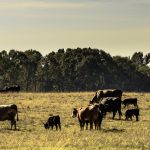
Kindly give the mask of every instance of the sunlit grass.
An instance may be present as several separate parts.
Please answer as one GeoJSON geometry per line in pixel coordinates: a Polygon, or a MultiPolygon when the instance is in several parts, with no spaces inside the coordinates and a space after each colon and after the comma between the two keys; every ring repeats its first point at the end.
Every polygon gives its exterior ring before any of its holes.
{"type": "MultiPolygon", "coordinates": [[[[108,114],[108,116],[103,120],[102,125],[102,131],[89,131],[91,130],[80,131],[79,124],[77,118],[71,118],[72,108],[77,107],[86,106],[95,93],[91,92],[83,92],[81,93],[21,93],[17,94],[17,93],[0,94],[0,104],[6,104],[13,103],[17,104],[19,112],[19,120],[17,123],[17,131],[9,130],[10,126],[9,121],[0,122],[0,149],[28,149],[61,150],[92,149],[149,149],[150,147],[149,137],[150,133],[150,93],[124,93],[123,98],[132,97],[137,97],[139,105],[140,111],[140,121],[136,122],[134,117],[132,121],[125,121],[124,112],[125,114],[125,109],[122,109],[123,114],[121,122],[117,119],[111,120],[112,114],[108,114]],[[49,130],[45,130],[42,123],[46,121],[49,115],[50,114],[59,114],[61,118],[62,127],[62,131],[49,130]]],[[[115,118],[118,118],[118,114],[117,114],[115,118]]]]}

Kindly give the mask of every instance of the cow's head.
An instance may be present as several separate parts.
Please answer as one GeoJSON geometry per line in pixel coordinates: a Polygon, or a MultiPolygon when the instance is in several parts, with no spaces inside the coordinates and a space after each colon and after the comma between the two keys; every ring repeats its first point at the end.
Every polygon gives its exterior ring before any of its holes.
{"type": "Polygon", "coordinates": [[[48,122],[44,123],[43,122],[45,129],[49,129],[50,127],[48,122]]]}
{"type": "Polygon", "coordinates": [[[99,104],[99,108],[103,115],[104,117],[106,114],[106,109],[104,105],[103,104],[99,104]]]}
{"type": "Polygon", "coordinates": [[[73,111],[71,116],[74,118],[75,117],[77,117],[78,111],[76,108],[73,108],[73,111]]]}

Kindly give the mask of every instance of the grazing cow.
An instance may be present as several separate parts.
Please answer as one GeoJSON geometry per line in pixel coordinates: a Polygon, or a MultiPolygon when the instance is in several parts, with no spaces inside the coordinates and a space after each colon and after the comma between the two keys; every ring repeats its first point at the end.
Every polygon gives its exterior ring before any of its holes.
{"type": "Polygon", "coordinates": [[[102,110],[103,108],[103,111],[106,115],[106,112],[113,112],[113,116],[112,118],[113,120],[117,111],[119,115],[119,119],[121,119],[122,112],[121,111],[121,99],[117,97],[118,98],[112,97],[106,97],[108,98],[103,98],[100,104],[100,109],[102,110]]]}
{"type": "Polygon", "coordinates": [[[61,131],[61,127],[60,116],[58,115],[54,115],[56,116],[50,116],[47,121],[48,122],[44,123],[43,122],[45,129],[49,129],[51,127],[53,131],[53,126],[55,126],[57,131],[58,128],[58,126],[61,131]]]}
{"type": "Polygon", "coordinates": [[[127,105],[128,108],[128,105],[135,105],[133,106],[138,107],[137,102],[137,98],[127,98],[129,99],[124,99],[122,102],[122,104],[124,105],[124,109],[127,105]]]}
{"type": "Polygon", "coordinates": [[[84,128],[85,122],[86,124],[86,130],[88,127],[88,123],[90,123],[90,129],[93,129],[93,122],[95,125],[95,129],[100,129],[101,127],[102,117],[103,119],[102,113],[99,108],[99,105],[95,104],[94,105],[90,105],[86,107],[78,109],[74,108],[73,110],[72,117],[78,117],[78,118],[80,125],[80,129],[83,130],[84,128]]]}
{"type": "Polygon", "coordinates": [[[136,116],[136,121],[140,120],[138,119],[139,113],[139,109],[137,108],[135,109],[128,109],[125,114],[126,120],[128,120],[130,118],[132,121],[132,116],[136,116]]]}
{"type": "Polygon", "coordinates": [[[11,104],[7,105],[0,105],[0,121],[4,121],[7,120],[11,121],[11,130],[14,124],[14,126],[15,130],[16,128],[16,122],[15,117],[17,114],[17,122],[18,120],[18,110],[16,105],[14,104],[11,104]]]}
{"type": "Polygon", "coordinates": [[[113,89],[111,90],[100,90],[96,91],[95,95],[91,101],[90,100],[90,104],[94,103],[98,103],[103,99],[101,98],[108,97],[119,97],[121,100],[122,95],[122,91],[117,89],[113,89]]]}

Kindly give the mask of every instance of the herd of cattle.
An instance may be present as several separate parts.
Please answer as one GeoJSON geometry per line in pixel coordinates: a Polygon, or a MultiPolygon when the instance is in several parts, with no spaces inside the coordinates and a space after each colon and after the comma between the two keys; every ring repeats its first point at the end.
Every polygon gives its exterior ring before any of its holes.
{"type": "Polygon", "coordinates": [[[129,105],[134,105],[134,108],[126,110],[125,115],[126,120],[130,119],[131,121],[133,116],[136,116],[136,121],[138,121],[139,111],[139,109],[137,103],[137,98],[132,98],[124,99],[123,101],[121,100],[123,91],[119,90],[115,89],[116,90],[98,90],[93,98],[86,107],[77,109],[75,107],[73,110],[72,117],[78,117],[78,120],[80,125],[80,129],[83,130],[84,128],[85,123],[86,125],[86,129],[88,129],[88,123],[90,123],[90,129],[93,129],[93,124],[95,125],[95,129],[100,129],[103,118],[105,117],[107,112],[112,112],[113,114],[112,120],[113,119],[114,119],[116,113],[118,112],[119,116],[119,118],[120,120],[122,115],[121,108],[121,104],[128,108],[129,105]]]}
{"type": "MultiPolygon", "coordinates": [[[[122,115],[121,108],[121,104],[125,106],[124,107],[128,108],[129,105],[134,105],[134,108],[126,110],[125,115],[126,120],[132,120],[132,117],[135,116],[137,122],[139,119],[138,120],[139,113],[139,109],[137,103],[137,98],[130,98],[122,100],[121,101],[122,95],[122,91],[120,90],[114,89],[116,90],[100,90],[96,92],[94,97],[93,98],[86,107],[78,108],[80,109],[74,108],[72,113],[72,117],[78,117],[79,125],[80,125],[80,129],[83,130],[86,123],[86,129],[88,129],[88,124],[90,124],[90,129],[93,129],[93,125],[94,125],[96,130],[97,130],[101,129],[101,125],[103,118],[105,118],[107,112],[112,112],[113,114],[112,119],[114,119],[117,112],[118,112],[119,116],[119,118],[120,120],[122,115]]],[[[16,122],[15,117],[17,114],[17,122],[18,120],[18,110],[16,105],[15,104],[11,104],[9,105],[0,105],[0,121],[9,120],[11,123],[11,129],[12,129],[14,125],[15,130],[16,128],[16,122]]],[[[47,129],[52,128],[52,130],[55,125],[57,131],[58,127],[61,131],[61,123],[59,115],[55,115],[57,116],[50,116],[47,121],[46,123],[43,123],[46,130],[47,129]]]]}

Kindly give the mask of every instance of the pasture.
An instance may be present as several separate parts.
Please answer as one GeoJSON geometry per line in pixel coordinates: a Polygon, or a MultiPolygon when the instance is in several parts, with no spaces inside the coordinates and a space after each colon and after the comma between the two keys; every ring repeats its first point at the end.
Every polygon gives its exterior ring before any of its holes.
{"type": "Polygon", "coordinates": [[[77,107],[86,106],[89,102],[89,100],[93,98],[95,92],[84,92],[80,93],[75,93],[14,93],[0,94],[0,104],[7,104],[14,103],[18,106],[19,116],[19,121],[17,121],[17,131],[10,130],[10,123],[7,121],[0,122],[0,149],[16,149],[20,150],[24,149],[59,150],[93,150],[104,149],[108,150],[113,149],[150,149],[150,139],[149,141],[150,133],[150,93],[123,93],[123,98],[133,97],[137,97],[140,111],[139,121],[137,122],[133,116],[133,121],[125,121],[125,109],[122,109],[123,115],[121,120],[118,120],[118,114],[116,114],[115,120],[111,120],[112,114],[108,114],[102,123],[102,128],[100,131],[92,130],[93,131],[88,130],[80,131],[79,124],[77,118],[71,118],[72,108],[77,107]],[[46,122],[50,114],[59,114],[61,118],[62,127],[62,131],[49,130],[45,130],[42,122],[46,122]]]}

